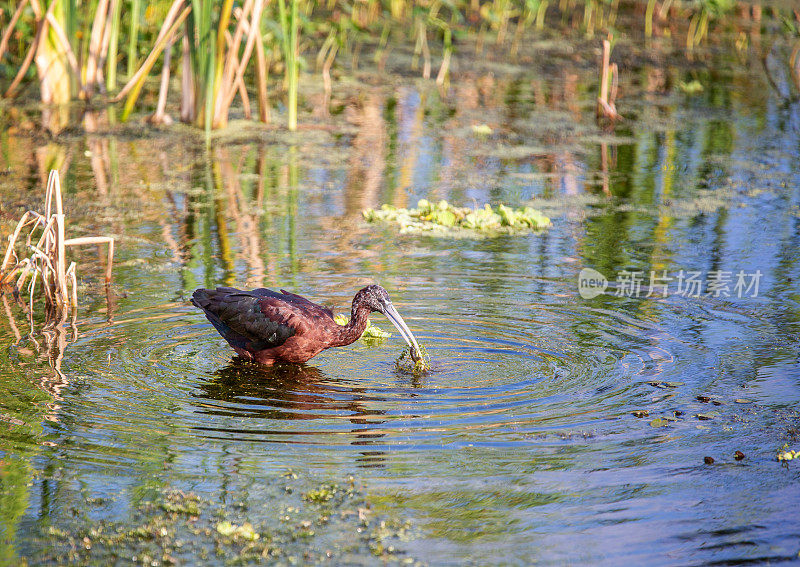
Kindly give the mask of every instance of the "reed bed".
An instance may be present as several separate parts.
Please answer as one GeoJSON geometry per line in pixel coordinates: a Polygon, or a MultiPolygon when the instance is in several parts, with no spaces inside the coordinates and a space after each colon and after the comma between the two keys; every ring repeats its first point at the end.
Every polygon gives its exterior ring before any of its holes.
{"type": "Polygon", "coordinates": [[[91,245],[107,245],[107,261],[105,273],[106,284],[111,283],[114,252],[114,238],[106,236],[66,238],[65,218],[58,170],[51,170],[46,188],[43,212],[28,210],[22,215],[11,235],[0,268],[0,292],[12,291],[17,297],[27,297],[30,316],[32,321],[34,304],[37,294],[43,297],[47,324],[58,324],[64,321],[71,309],[74,318],[77,312],[77,264],[74,260],[68,263],[67,252],[69,247],[91,245]]]}
{"type": "MultiPolygon", "coordinates": [[[[525,37],[567,28],[582,30],[588,39],[597,33],[669,38],[689,52],[714,36],[715,26],[729,26],[736,15],[758,20],[765,11],[789,28],[800,22],[800,16],[789,9],[742,0],[414,0],[250,0],[213,2],[209,0],[96,0],[86,5],[75,0],[0,0],[0,63],[16,71],[2,92],[9,99],[19,95],[27,84],[37,83],[44,104],[62,104],[76,98],[89,99],[99,96],[122,106],[121,119],[126,121],[138,107],[149,77],[160,69],[157,104],[151,122],[162,124],[171,122],[168,93],[174,76],[180,74],[180,120],[210,131],[227,126],[231,107],[238,96],[245,115],[267,123],[271,119],[270,101],[284,100],[289,131],[297,128],[301,68],[306,68],[304,56],[315,56],[327,106],[332,88],[332,70],[336,61],[349,57],[351,69],[356,70],[363,44],[370,44],[381,70],[393,46],[404,42],[413,48],[412,67],[445,88],[458,45],[472,42],[479,55],[489,43],[506,48],[513,58],[525,37]],[[258,115],[251,110],[250,93],[256,93],[258,115]],[[280,81],[267,82],[273,71],[284,75],[280,81]],[[617,18],[623,9],[630,18],[617,18]],[[125,82],[118,88],[122,74],[125,82]]],[[[605,115],[613,115],[613,63],[601,73],[606,89],[597,108],[605,115]]]]}

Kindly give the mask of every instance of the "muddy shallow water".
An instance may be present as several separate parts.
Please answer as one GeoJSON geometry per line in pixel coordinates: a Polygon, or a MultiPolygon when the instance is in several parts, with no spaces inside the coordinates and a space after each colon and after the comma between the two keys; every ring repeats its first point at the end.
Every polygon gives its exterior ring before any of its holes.
{"type": "MultiPolygon", "coordinates": [[[[44,164],[61,166],[75,232],[112,234],[120,238],[110,305],[99,283],[103,269],[91,250],[80,256],[83,290],[76,337],[29,336],[23,311],[10,301],[0,328],[0,487],[3,561],[93,560],[82,534],[101,521],[136,526],[138,506],[150,497],[192,493],[226,517],[247,521],[276,540],[288,506],[298,506],[312,520],[315,499],[282,489],[288,474],[301,492],[325,483],[357,486],[358,504],[337,503],[330,516],[367,508],[374,522],[409,521],[409,533],[392,538],[392,551],[369,543],[347,549],[362,524],[345,521],[302,539],[286,537],[276,561],[291,562],[310,549],[353,563],[407,559],[431,564],[563,562],[684,564],[789,561],[800,552],[800,467],[775,460],[780,447],[797,448],[800,422],[800,130],[797,104],[784,104],[759,74],[711,60],[715,73],[681,76],[675,69],[641,67],[639,76],[699,77],[706,90],[693,96],[674,89],[641,90],[617,103],[629,118],[612,133],[596,128],[592,116],[594,71],[577,66],[545,79],[519,70],[507,77],[480,75],[455,83],[450,97],[410,80],[391,87],[371,87],[341,115],[338,129],[309,131],[289,140],[255,131],[204,154],[200,144],[157,135],[143,139],[124,134],[69,135],[51,142],[6,133],[3,149],[4,224],[38,196],[44,164]],[[354,291],[374,280],[388,289],[399,311],[433,358],[435,372],[416,378],[395,369],[401,338],[326,351],[305,365],[264,369],[240,362],[187,298],[199,285],[282,286],[347,312],[354,291]],[[385,203],[410,207],[419,199],[534,205],[552,217],[554,226],[540,234],[477,239],[399,235],[393,227],[364,224],[359,211],[385,203]],[[606,293],[586,300],[578,292],[578,274],[592,267],[611,280],[606,293]],[[700,272],[704,285],[698,297],[677,293],[680,273],[700,272]],[[761,273],[757,289],[736,288],[738,272],[761,273]],[[710,274],[722,272],[728,286],[715,295],[704,286],[710,274]],[[639,298],[628,289],[623,271],[643,273],[639,298]],[[671,279],[648,296],[650,270],[671,279]],[[472,133],[482,123],[492,128],[489,135],[472,133]]],[[[230,560],[211,546],[211,555],[173,554],[179,562],[230,560]]],[[[124,560],[143,561],[134,544],[115,550],[124,560]]],[[[202,543],[208,532],[184,534],[202,543]]]]}

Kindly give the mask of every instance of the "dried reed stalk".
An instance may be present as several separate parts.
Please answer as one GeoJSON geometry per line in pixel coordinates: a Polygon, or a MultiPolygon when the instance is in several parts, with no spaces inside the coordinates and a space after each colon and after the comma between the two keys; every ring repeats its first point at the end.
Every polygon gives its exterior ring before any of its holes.
{"type": "Polygon", "coordinates": [[[616,109],[615,105],[615,101],[617,89],[617,64],[610,64],[610,56],[611,46],[609,40],[603,40],[603,55],[600,92],[597,101],[597,118],[604,117],[612,120],[616,120],[621,118],[616,109]]]}
{"type": "Polygon", "coordinates": [[[27,0],[22,0],[19,4],[2,35],[2,39],[0,39],[0,58],[1,60],[7,48],[9,40],[14,28],[22,13],[27,3],[27,0]]]}
{"type": "Polygon", "coordinates": [[[45,302],[45,310],[48,323],[62,323],[71,307],[74,318],[77,312],[77,265],[73,260],[67,267],[66,248],[72,246],[106,244],[108,252],[105,279],[107,284],[111,282],[114,251],[114,239],[108,236],[86,237],[67,239],[65,235],[65,219],[58,170],[50,170],[45,198],[44,214],[34,211],[25,211],[11,235],[0,269],[0,287],[12,287],[18,297],[30,275],[28,290],[30,312],[33,312],[34,294],[40,280],[45,302]],[[28,229],[23,243],[28,255],[20,259],[17,253],[17,246],[21,240],[24,229],[28,229]],[[39,228],[41,233],[34,245],[34,237],[39,228]]]}
{"type": "Polygon", "coordinates": [[[37,30],[32,43],[13,81],[4,94],[4,98],[10,98],[14,96],[19,85],[25,76],[39,49],[40,44],[46,36],[49,25],[47,16],[52,14],[56,2],[52,2],[48,8],[46,13],[42,15],[40,6],[36,3],[32,1],[32,7],[34,8],[35,24],[37,30]]]}

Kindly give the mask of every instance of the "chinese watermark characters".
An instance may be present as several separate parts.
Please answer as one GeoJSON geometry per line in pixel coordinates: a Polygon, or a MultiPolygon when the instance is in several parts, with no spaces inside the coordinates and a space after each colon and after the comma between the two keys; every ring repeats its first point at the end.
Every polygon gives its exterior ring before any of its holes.
{"type": "Polygon", "coordinates": [[[578,291],[583,299],[590,299],[606,292],[609,287],[608,294],[620,297],[643,298],[665,298],[671,295],[698,298],[702,296],[718,298],[734,297],[739,298],[749,297],[753,298],[758,296],[762,273],[759,269],[754,272],[739,271],[712,270],[707,272],[681,270],[676,273],[669,273],[665,270],[657,271],[653,270],[649,271],[623,270],[618,272],[615,283],[611,284],[603,274],[591,268],[586,268],[580,271],[578,282],[578,291]]]}

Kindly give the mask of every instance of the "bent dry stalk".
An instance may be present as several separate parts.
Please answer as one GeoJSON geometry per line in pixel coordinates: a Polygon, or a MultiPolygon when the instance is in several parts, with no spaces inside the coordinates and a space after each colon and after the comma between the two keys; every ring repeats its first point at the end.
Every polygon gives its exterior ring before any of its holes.
{"type": "Polygon", "coordinates": [[[621,118],[616,109],[615,102],[617,90],[618,72],[618,68],[616,63],[610,64],[611,44],[610,40],[603,40],[603,55],[601,71],[601,82],[599,95],[597,101],[597,109],[596,113],[598,118],[604,117],[613,121],[621,118]]]}
{"type": "Polygon", "coordinates": [[[9,242],[0,269],[0,293],[11,287],[16,295],[20,295],[27,281],[31,322],[37,283],[41,282],[41,292],[44,296],[47,323],[62,323],[71,309],[74,319],[77,313],[77,263],[73,261],[67,265],[66,248],[72,246],[107,244],[107,262],[105,274],[106,286],[111,282],[114,251],[114,238],[107,236],[83,237],[69,239],[65,238],[65,220],[58,170],[51,170],[48,181],[45,197],[44,213],[29,210],[23,214],[9,238],[9,242]],[[28,255],[17,255],[18,243],[28,255]]]}

